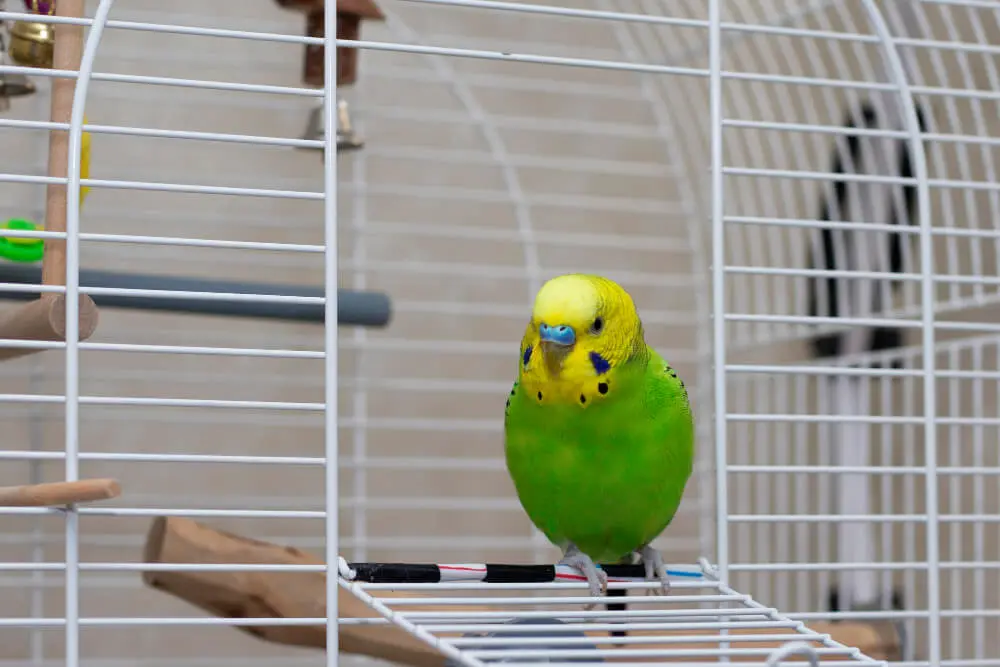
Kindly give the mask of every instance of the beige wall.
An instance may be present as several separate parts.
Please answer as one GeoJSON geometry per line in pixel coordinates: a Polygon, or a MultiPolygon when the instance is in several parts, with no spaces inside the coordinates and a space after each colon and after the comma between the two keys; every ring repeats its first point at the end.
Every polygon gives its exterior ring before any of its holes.
{"type": "MultiPolygon", "coordinates": [[[[674,563],[713,554],[709,365],[697,363],[708,350],[707,293],[709,124],[707,80],[369,51],[362,54],[363,82],[355,97],[366,150],[339,158],[342,279],[346,285],[388,291],[396,308],[392,325],[383,331],[341,330],[342,552],[351,559],[429,561],[549,561],[554,555],[523,518],[501,463],[500,417],[532,291],[548,276],[571,269],[604,272],[628,285],[639,303],[650,339],[696,388],[705,478],[694,480],[681,516],[660,544],[674,563]],[[429,468],[415,472],[402,461],[416,457],[429,468]]],[[[384,0],[389,23],[365,27],[364,38],[541,54],[705,67],[703,30],[525,16],[384,0]]],[[[321,456],[323,432],[320,413],[85,406],[81,412],[81,451],[321,456]]],[[[322,203],[94,189],[83,210],[84,231],[321,244],[322,203]]],[[[322,402],[322,367],[319,362],[85,352],[80,390],[85,394],[322,402]]],[[[93,177],[317,191],[321,188],[321,156],[289,149],[101,135],[93,137],[93,177]]],[[[322,506],[322,469],[302,467],[83,462],[80,474],[117,476],[126,489],[116,506],[159,508],[313,509],[322,506]]],[[[310,105],[305,99],[94,82],[87,113],[92,123],[281,136],[300,135],[310,105]]],[[[286,85],[298,83],[300,48],[289,45],[109,31],[96,70],[286,85]]],[[[228,628],[85,629],[81,649],[92,664],[318,664],[317,653],[261,644],[228,628]]],[[[315,255],[89,243],[82,247],[84,267],[318,285],[322,266],[315,255]]],[[[315,326],[104,310],[95,342],[319,349],[323,333],[315,326]]],[[[761,36],[734,39],[724,62],[728,69],[868,80],[875,47],[761,36]]],[[[297,33],[300,19],[271,3],[175,1],[169,14],[150,0],[135,0],[115,9],[114,18],[297,33]]],[[[730,117],[838,124],[845,93],[726,80],[726,112],[730,117]]],[[[820,427],[730,426],[730,461],[735,464],[830,461],[834,437],[820,427]]],[[[729,529],[732,563],[832,560],[833,528],[760,525],[729,529]]],[[[732,475],[729,490],[731,513],[818,512],[829,506],[831,477],[798,478],[732,475]]],[[[829,137],[726,130],[726,165],[825,170],[829,137]]],[[[177,616],[197,613],[173,599],[144,589],[134,575],[88,573],[83,578],[83,614],[177,616]]],[[[811,217],[817,183],[729,178],[727,214],[811,217]]],[[[816,381],[775,376],[752,382],[732,376],[729,411],[814,412],[816,381]]],[[[727,240],[729,262],[742,265],[803,266],[804,231],[732,227],[727,240]]],[[[789,611],[820,611],[830,576],[734,574],[738,588],[789,611]]],[[[61,408],[0,404],[9,450],[60,451],[64,445],[61,408]]],[[[148,518],[89,518],[83,520],[82,557],[88,561],[137,560],[148,518]]],[[[61,615],[62,577],[0,574],[2,616],[61,615]]],[[[0,561],[30,560],[38,543],[46,560],[62,559],[60,518],[3,517],[0,561]]],[[[803,282],[739,277],[728,284],[732,312],[800,314],[803,282]]],[[[804,361],[803,330],[731,327],[731,361],[804,361]]],[[[0,365],[0,393],[62,393],[62,355],[49,352],[0,365]]],[[[934,225],[989,229],[998,211],[986,192],[934,190],[934,225]]],[[[996,467],[996,426],[940,430],[939,462],[996,467]]],[[[217,519],[212,525],[321,552],[322,526],[313,520],[217,519]]],[[[993,57],[945,54],[919,71],[923,85],[990,88],[993,57]]],[[[996,105],[934,99],[935,131],[996,136],[996,105]]],[[[996,514],[995,476],[941,483],[942,512],[996,514]]],[[[937,240],[937,271],[996,273],[993,241],[937,240]]],[[[1,129],[0,172],[44,173],[45,134],[1,129]]],[[[0,660],[61,659],[62,633],[0,629],[0,660]]],[[[977,544],[986,560],[997,561],[995,523],[941,530],[942,560],[971,560],[977,544]]],[[[996,415],[996,381],[939,383],[938,404],[944,415],[957,394],[962,415],[996,415]]],[[[946,605],[996,607],[994,570],[943,576],[946,605]]],[[[947,146],[931,156],[933,178],[988,180],[992,149],[977,148],[964,155],[947,146]]],[[[920,427],[888,427],[872,436],[882,465],[923,465],[920,427]]],[[[922,477],[913,475],[872,482],[884,513],[922,513],[922,477]]],[[[920,415],[919,380],[872,382],[874,411],[920,415]]],[[[978,640],[996,641],[995,621],[945,624],[950,657],[974,657],[978,640]]],[[[884,560],[923,560],[923,528],[879,530],[884,560]]],[[[0,187],[2,214],[41,218],[42,188],[7,184],[0,187]]],[[[0,465],[0,483],[61,478],[60,463],[0,465]]],[[[871,32],[860,15],[844,18],[827,9],[806,22],[811,28],[871,32]]],[[[982,342],[982,358],[938,356],[945,367],[996,369],[996,344],[982,342]]],[[[830,3],[767,3],[754,15],[732,15],[729,20],[763,24],[789,6],[830,8],[830,3]]],[[[16,102],[11,117],[45,118],[47,82],[39,78],[40,95],[16,102]]],[[[654,0],[609,0],[579,5],[607,10],[660,12],[654,0]]],[[[932,6],[936,38],[980,41],[964,14],[951,35],[932,6]]],[[[704,2],[671,3],[671,15],[704,18],[704,2]]],[[[982,12],[983,41],[995,42],[995,19],[982,12]]],[[[898,576],[912,595],[923,586],[920,574],[898,576]]],[[[900,307],[920,305],[912,287],[900,307]]]]}

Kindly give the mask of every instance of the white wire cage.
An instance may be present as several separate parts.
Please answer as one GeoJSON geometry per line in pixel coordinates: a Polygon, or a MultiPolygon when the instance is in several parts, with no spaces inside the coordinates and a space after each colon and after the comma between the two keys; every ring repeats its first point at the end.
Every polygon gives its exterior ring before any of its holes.
{"type": "MultiPolygon", "coordinates": [[[[365,27],[361,81],[351,95],[366,148],[337,160],[340,282],[392,294],[395,319],[388,330],[341,329],[339,344],[339,553],[350,561],[551,562],[556,553],[531,529],[514,500],[499,454],[500,406],[531,295],[546,277],[568,270],[600,271],[626,284],[639,303],[651,341],[689,379],[700,425],[700,465],[679,517],[659,542],[671,563],[720,556],[724,582],[797,620],[889,618],[907,621],[908,664],[987,665],[996,657],[995,454],[995,345],[988,322],[995,262],[993,159],[998,4],[987,2],[702,2],[603,1],[561,7],[452,0],[384,2],[387,22],[365,27]],[[852,380],[826,381],[847,355],[816,363],[805,344],[817,331],[805,310],[808,250],[816,245],[817,205],[833,180],[828,163],[846,111],[867,101],[891,120],[865,136],[915,147],[907,114],[919,103],[926,126],[911,179],[890,172],[852,178],[894,192],[915,182],[923,218],[909,229],[858,216],[858,234],[880,245],[906,234],[898,294],[884,285],[882,265],[850,266],[894,304],[879,313],[851,313],[858,325],[897,322],[909,335],[903,347],[874,354],[902,367],[851,370],[852,380]],[[712,409],[720,397],[717,424],[725,424],[725,461],[713,473],[712,409]],[[840,589],[876,609],[829,611],[828,593],[840,589]],[[866,402],[834,403],[844,382],[866,402]],[[934,251],[934,266],[917,262],[923,242],[934,251]],[[711,330],[723,363],[712,374],[711,330]],[[723,253],[712,262],[712,221],[723,253]],[[728,297],[711,310],[712,283],[728,297]],[[712,36],[720,49],[712,77],[712,36]],[[904,608],[889,605],[894,586],[904,608]]],[[[79,614],[108,620],[81,626],[79,651],[65,648],[66,535],[62,515],[5,514],[6,599],[0,658],[12,664],[255,663],[319,664],[322,655],[261,643],[206,621],[183,627],[167,619],[196,616],[188,606],[142,586],[136,564],[150,517],[168,513],[195,516],[240,533],[323,553],[323,327],[106,310],[94,338],[80,346],[79,473],[117,476],[127,490],[122,500],[80,512],[79,614]]],[[[293,14],[244,2],[134,2],[115,4],[109,25],[97,50],[86,110],[93,146],[93,191],[80,212],[81,266],[292,283],[323,282],[323,159],[272,140],[297,136],[318,92],[297,87],[301,27],[293,14]]],[[[3,363],[8,483],[63,478],[68,388],[64,351],[3,363]]],[[[0,118],[4,138],[2,206],[41,218],[46,129],[48,75],[32,71],[41,91],[0,118]]]]}
{"type": "Polygon", "coordinates": [[[727,428],[728,504],[721,533],[729,540],[729,581],[810,622],[824,618],[889,619],[901,622],[907,642],[906,661],[936,664],[992,664],[998,654],[991,627],[995,605],[995,560],[989,443],[994,401],[988,381],[995,330],[989,314],[996,266],[995,239],[996,53],[997,7],[986,2],[837,3],[746,42],[722,58],[723,205],[714,210],[716,230],[724,229],[716,287],[725,293],[726,366],[716,372],[727,388],[717,423],[727,428]],[[841,331],[839,348],[821,351],[817,336],[841,331]],[[832,304],[827,280],[836,283],[840,305],[832,304]]]}

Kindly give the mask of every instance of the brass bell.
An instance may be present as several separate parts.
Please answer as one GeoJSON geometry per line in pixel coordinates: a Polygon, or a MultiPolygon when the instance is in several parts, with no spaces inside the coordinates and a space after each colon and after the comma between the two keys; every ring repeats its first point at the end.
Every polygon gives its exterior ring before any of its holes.
{"type": "Polygon", "coordinates": [[[364,147],[364,141],[357,135],[353,129],[347,101],[343,100],[338,100],[337,107],[338,120],[337,125],[337,150],[356,150],[364,147]]]}
{"type": "Polygon", "coordinates": [[[23,66],[45,68],[51,68],[53,64],[54,45],[55,37],[53,24],[29,21],[15,21],[10,29],[10,41],[8,52],[12,60],[19,65],[23,66]]]}
{"type": "Polygon", "coordinates": [[[0,95],[11,97],[18,97],[30,95],[36,93],[36,87],[26,76],[17,73],[7,74],[0,73],[0,95]]]}
{"type": "Polygon", "coordinates": [[[7,111],[10,107],[10,99],[16,97],[26,96],[34,93],[36,89],[33,83],[23,75],[19,74],[6,74],[0,73],[0,111],[7,111]]]}
{"type": "MultiPolygon", "coordinates": [[[[364,142],[353,129],[347,100],[340,99],[337,104],[337,151],[357,150],[364,146],[364,142]]],[[[307,140],[324,141],[323,106],[321,104],[313,108],[310,112],[306,130],[301,138],[307,140]]]]}
{"type": "Polygon", "coordinates": [[[320,105],[313,108],[310,112],[308,117],[306,129],[304,133],[300,138],[309,141],[323,141],[324,137],[323,116],[323,106],[320,105]]]}

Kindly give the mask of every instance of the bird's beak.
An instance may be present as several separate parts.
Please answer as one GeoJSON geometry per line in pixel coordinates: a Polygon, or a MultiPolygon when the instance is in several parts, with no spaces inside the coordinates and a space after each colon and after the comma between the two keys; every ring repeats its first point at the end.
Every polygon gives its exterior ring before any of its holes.
{"type": "Polygon", "coordinates": [[[539,328],[540,347],[546,363],[550,370],[555,372],[561,368],[562,362],[572,349],[575,342],[575,330],[571,327],[566,325],[552,326],[543,323],[539,328]]]}
{"type": "Polygon", "coordinates": [[[575,341],[575,332],[573,328],[567,325],[551,326],[544,324],[540,324],[539,329],[540,342],[544,343],[548,343],[555,346],[562,346],[567,347],[572,345],[575,341]]]}

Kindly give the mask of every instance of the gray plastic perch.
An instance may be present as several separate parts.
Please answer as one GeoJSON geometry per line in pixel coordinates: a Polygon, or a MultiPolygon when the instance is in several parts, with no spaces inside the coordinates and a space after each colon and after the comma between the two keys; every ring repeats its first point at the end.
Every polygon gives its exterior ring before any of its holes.
{"type": "MultiPolygon", "coordinates": [[[[325,319],[323,303],[264,303],[245,300],[227,300],[219,297],[203,298],[196,296],[160,296],[117,294],[92,294],[93,301],[100,307],[119,308],[322,323],[325,319]]],[[[296,286],[124,273],[81,269],[79,282],[82,288],[109,288],[190,292],[248,294],[323,298],[323,288],[296,286]]],[[[338,293],[338,324],[372,327],[385,327],[391,318],[391,305],[388,295],[378,292],[364,292],[340,289],[338,293]]],[[[9,283],[39,285],[41,281],[41,267],[2,262],[0,266],[0,283],[9,283]]],[[[0,290],[0,299],[29,301],[38,297],[30,292],[13,292],[0,290]]]]}

